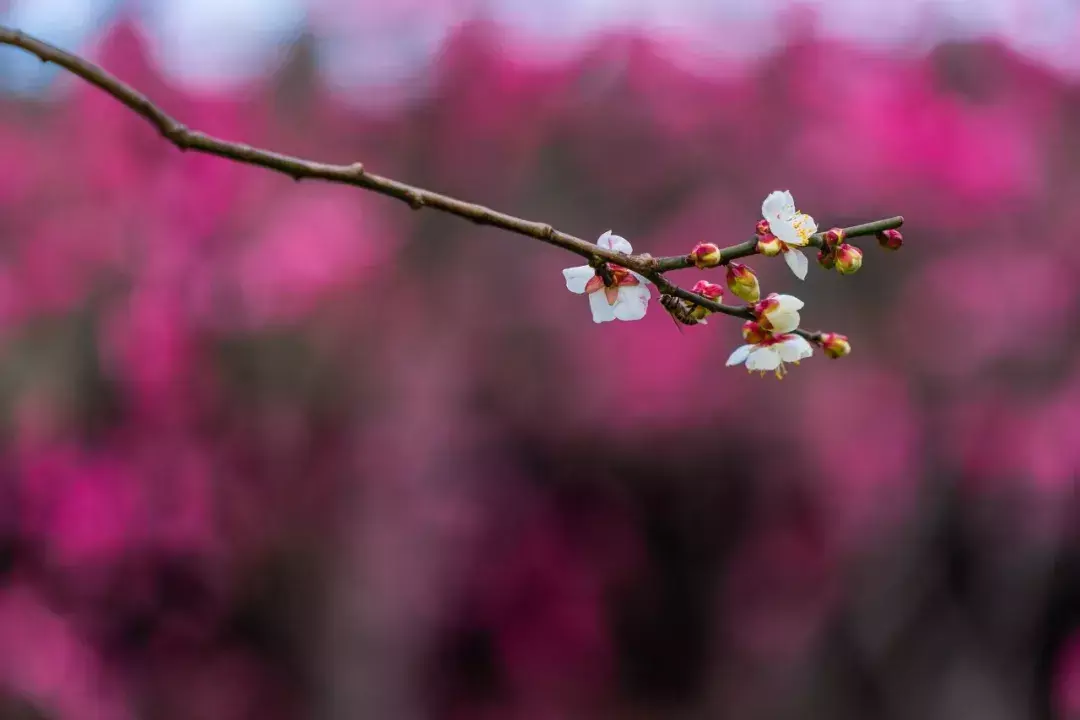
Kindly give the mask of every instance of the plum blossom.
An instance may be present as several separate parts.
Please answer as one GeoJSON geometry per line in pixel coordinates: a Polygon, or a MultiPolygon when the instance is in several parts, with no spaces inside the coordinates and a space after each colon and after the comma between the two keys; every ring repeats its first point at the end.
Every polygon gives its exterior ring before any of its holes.
{"type": "Polygon", "coordinates": [[[747,343],[736,349],[729,357],[726,363],[729,367],[744,363],[749,372],[758,371],[764,376],[765,372],[773,371],[780,380],[786,372],[785,363],[789,362],[797,365],[800,361],[813,356],[813,347],[804,337],[790,333],[774,334],[763,328],[759,322],[747,321],[743,327],[743,336],[747,343]]]}
{"type": "Polygon", "coordinates": [[[798,327],[801,319],[798,311],[802,309],[804,305],[803,301],[791,295],[773,293],[757,303],[752,308],[762,329],[768,332],[778,334],[790,333],[798,327]]]}
{"type": "Polygon", "coordinates": [[[781,243],[781,250],[790,269],[800,279],[805,279],[808,267],[808,259],[798,248],[807,246],[811,236],[817,232],[817,225],[812,217],[797,210],[790,191],[774,191],[767,196],[762,205],[762,214],[768,225],[768,230],[781,243]]]}
{"type": "MultiPolygon", "coordinates": [[[[607,267],[614,282],[611,287],[605,286],[603,279],[588,265],[564,269],[563,272],[568,290],[575,293],[588,295],[594,322],[599,323],[615,320],[630,321],[642,319],[646,313],[651,294],[646,278],[628,269],[609,263],[607,267]]],[[[624,238],[614,234],[609,230],[598,239],[597,246],[627,255],[632,253],[632,245],[624,238]]]]}

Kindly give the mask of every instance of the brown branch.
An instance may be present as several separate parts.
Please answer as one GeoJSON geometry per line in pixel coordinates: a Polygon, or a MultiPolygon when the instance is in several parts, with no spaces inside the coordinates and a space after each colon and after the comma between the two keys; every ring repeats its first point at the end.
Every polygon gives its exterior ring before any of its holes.
{"type": "Polygon", "coordinates": [[[17,47],[34,55],[44,62],[56,64],[104,91],[152,124],[164,137],[182,151],[193,150],[281,172],[297,180],[309,178],[356,186],[400,200],[417,210],[427,207],[462,217],[482,225],[488,225],[531,237],[565,249],[587,258],[596,255],[606,260],[625,262],[625,256],[554,229],[548,224],[523,219],[367,172],[362,164],[338,165],[320,163],[224,140],[190,129],[172,117],[141,93],[96,64],[19,31],[0,25],[0,43],[17,47]]]}
{"type": "MultiPolygon", "coordinates": [[[[403,201],[414,209],[432,208],[468,219],[478,224],[488,225],[537,239],[589,258],[596,256],[646,275],[693,266],[689,256],[655,258],[639,255],[625,256],[555,229],[549,224],[526,220],[368,172],[360,162],[347,165],[325,164],[223,140],[188,128],[169,115],[144,95],[94,63],[16,30],[0,25],[0,43],[16,47],[63,68],[104,91],[148,121],[168,140],[182,151],[191,150],[277,171],[299,180],[309,178],[356,186],[403,201]]],[[[901,227],[904,218],[897,217],[845,229],[846,237],[869,235],[881,230],[901,227]]],[[[754,240],[724,249],[722,253],[724,262],[754,254],[756,250],[754,240]]],[[[821,245],[820,234],[814,236],[813,244],[821,245]]]]}
{"type": "MultiPolygon", "coordinates": [[[[657,272],[649,276],[649,280],[655,284],[659,292],[670,295],[703,307],[713,312],[720,313],[747,320],[756,320],[757,317],[749,306],[735,306],[723,304],[686,290],[671,283],[661,274],[657,272]]],[[[814,343],[820,342],[821,332],[796,329],[795,333],[814,343]]]]}
{"type": "MultiPolygon", "coordinates": [[[[347,165],[326,164],[227,141],[187,128],[141,93],[96,64],[17,30],[0,25],[0,45],[9,45],[33,54],[43,62],[56,64],[107,93],[154,126],[162,136],[182,151],[192,150],[283,173],[297,180],[314,179],[355,186],[403,201],[414,209],[432,208],[473,221],[536,239],[585,257],[608,281],[611,275],[603,261],[631,269],[649,278],[661,292],[701,305],[710,310],[740,318],[754,319],[749,307],[724,305],[682,289],[666,280],[661,273],[694,266],[689,255],[654,258],[646,254],[623,255],[555,229],[549,224],[526,220],[368,172],[360,162],[347,165]]],[[[844,229],[847,238],[871,235],[883,230],[900,228],[903,217],[894,217],[844,229]]],[[[756,253],[756,239],[722,249],[722,263],[756,253]]],[[[821,233],[811,237],[811,245],[822,246],[823,240],[821,233]]],[[[821,335],[799,330],[799,334],[814,341],[821,335]]]]}
{"type": "MultiPolygon", "coordinates": [[[[885,230],[898,229],[903,225],[904,219],[901,215],[859,225],[843,228],[845,241],[859,237],[871,236],[885,230]]],[[[720,264],[725,264],[733,260],[757,254],[757,238],[725,248],[721,252],[720,264]]],[[[653,262],[655,271],[664,272],[685,268],[692,267],[693,263],[692,257],[688,254],[684,255],[655,258],[653,262]]],[[[820,232],[810,236],[809,245],[815,247],[822,247],[824,242],[824,232],[820,232]]]]}

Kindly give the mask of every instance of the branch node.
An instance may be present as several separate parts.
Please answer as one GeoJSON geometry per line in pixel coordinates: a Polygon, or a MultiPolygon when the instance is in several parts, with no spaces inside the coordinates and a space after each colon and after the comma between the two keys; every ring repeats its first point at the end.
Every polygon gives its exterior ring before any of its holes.
{"type": "Polygon", "coordinates": [[[549,224],[543,224],[540,230],[540,233],[542,237],[548,240],[554,240],[556,236],[556,232],[553,226],[549,224]]]}
{"type": "Polygon", "coordinates": [[[353,175],[357,177],[363,177],[365,173],[364,165],[359,162],[355,162],[349,166],[348,171],[353,175]]]}
{"type": "Polygon", "coordinates": [[[188,138],[189,130],[184,124],[176,123],[163,129],[162,134],[182,152],[188,151],[188,138]]]}
{"type": "Polygon", "coordinates": [[[422,194],[414,191],[407,196],[407,202],[413,210],[421,210],[425,205],[425,201],[422,194]]]}

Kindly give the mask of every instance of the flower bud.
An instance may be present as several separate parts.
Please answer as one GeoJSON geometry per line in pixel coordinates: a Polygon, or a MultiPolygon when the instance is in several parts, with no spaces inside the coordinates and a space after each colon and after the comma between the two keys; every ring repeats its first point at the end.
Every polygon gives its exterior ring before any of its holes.
{"type": "Polygon", "coordinates": [[[691,292],[701,295],[711,300],[717,300],[721,298],[723,294],[723,289],[720,285],[704,280],[700,280],[692,287],[691,292]]]}
{"type": "Polygon", "coordinates": [[[758,221],[756,225],[755,232],[759,237],[763,237],[772,234],[770,226],[768,221],[764,219],[758,221]]]}
{"type": "Polygon", "coordinates": [[[759,236],[756,248],[758,253],[770,257],[778,255],[782,250],[782,244],[780,240],[771,234],[769,235],[759,236]]]}
{"type": "Polygon", "coordinates": [[[742,334],[745,341],[749,344],[759,345],[766,340],[771,334],[763,329],[759,323],[755,321],[746,321],[743,325],[742,330],[742,334]]]}
{"type": "Polygon", "coordinates": [[[842,243],[845,235],[843,228],[833,228],[823,233],[823,237],[825,248],[833,248],[842,243]]]}
{"type": "MultiPolygon", "coordinates": [[[[723,289],[720,285],[704,280],[700,280],[691,288],[691,292],[698,294],[712,301],[717,301],[723,296],[723,289]]],[[[712,314],[712,310],[696,303],[690,302],[689,304],[690,315],[698,321],[705,322],[705,318],[712,314]]]]}
{"type": "Polygon", "coordinates": [[[834,269],[836,262],[836,254],[832,251],[820,250],[817,255],[817,261],[824,269],[834,269]]]}
{"type": "Polygon", "coordinates": [[[756,303],[760,298],[760,286],[756,274],[748,266],[734,262],[730,262],[727,267],[726,280],[727,286],[733,294],[748,303],[756,303]]]}
{"type": "Polygon", "coordinates": [[[862,251],[857,247],[847,244],[842,244],[837,247],[835,254],[835,269],[842,274],[853,274],[861,268],[863,256],[862,251]]]}
{"type": "Polygon", "coordinates": [[[713,267],[719,265],[721,258],[721,252],[717,245],[710,243],[700,243],[695,246],[691,252],[691,256],[694,264],[697,268],[701,269],[713,267]]]}
{"type": "Polygon", "coordinates": [[[847,336],[836,333],[823,333],[820,338],[820,344],[827,356],[834,359],[848,355],[852,351],[847,336]]]}
{"type": "Polygon", "coordinates": [[[876,236],[880,246],[884,249],[891,250],[897,250],[902,246],[903,240],[902,234],[899,230],[892,229],[878,232],[876,236]]]}

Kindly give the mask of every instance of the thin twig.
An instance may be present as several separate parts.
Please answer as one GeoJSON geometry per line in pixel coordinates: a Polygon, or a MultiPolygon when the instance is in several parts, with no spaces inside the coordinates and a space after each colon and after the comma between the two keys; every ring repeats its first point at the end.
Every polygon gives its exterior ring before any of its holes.
{"type": "MultiPolygon", "coordinates": [[[[36,56],[42,61],[56,64],[107,93],[154,126],[162,136],[182,151],[188,150],[217,156],[283,173],[297,180],[314,179],[355,186],[400,200],[416,210],[430,208],[539,240],[585,257],[602,272],[608,272],[600,260],[631,269],[649,278],[660,291],[703,306],[712,311],[743,318],[754,318],[749,308],[721,304],[682,289],[666,280],[662,272],[692,267],[690,255],[654,258],[646,254],[625,255],[557,230],[548,224],[524,219],[368,172],[360,162],[344,165],[326,164],[224,140],[187,128],[144,95],[96,64],[15,29],[0,25],[0,44],[19,48],[36,56]]],[[[843,229],[847,238],[871,235],[883,230],[899,228],[904,219],[899,216],[843,229]]],[[[751,240],[722,250],[722,263],[756,253],[756,240],[751,240]]],[[[811,237],[810,245],[821,246],[823,239],[820,233],[811,237]]],[[[805,337],[812,340],[820,334],[798,331],[805,337]]]]}
{"type": "MultiPolygon", "coordinates": [[[[904,219],[901,215],[849,227],[843,229],[845,241],[855,238],[875,235],[879,232],[891,229],[898,229],[903,225],[904,219]]],[[[721,252],[720,264],[725,264],[733,260],[757,254],[757,238],[725,248],[721,252]]],[[[677,256],[654,258],[654,270],[661,272],[665,272],[693,266],[693,258],[689,254],[677,256]]],[[[821,248],[824,242],[824,232],[820,232],[811,236],[808,245],[821,248]]]]}

